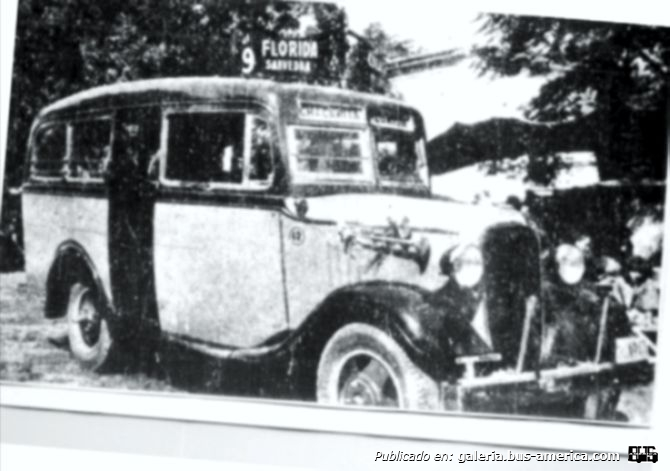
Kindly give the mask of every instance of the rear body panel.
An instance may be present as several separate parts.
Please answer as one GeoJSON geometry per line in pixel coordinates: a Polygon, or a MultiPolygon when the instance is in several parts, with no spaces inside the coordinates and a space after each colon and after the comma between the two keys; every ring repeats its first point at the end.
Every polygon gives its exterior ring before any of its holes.
{"type": "Polygon", "coordinates": [[[87,255],[97,268],[99,276],[107,293],[111,293],[108,244],[108,202],[104,194],[78,197],[76,198],[62,193],[54,194],[49,191],[32,190],[28,189],[23,192],[22,198],[24,229],[24,239],[26,258],[26,271],[30,282],[42,290],[46,285],[48,276],[59,248],[62,244],[73,241],[85,249],[87,255]]]}

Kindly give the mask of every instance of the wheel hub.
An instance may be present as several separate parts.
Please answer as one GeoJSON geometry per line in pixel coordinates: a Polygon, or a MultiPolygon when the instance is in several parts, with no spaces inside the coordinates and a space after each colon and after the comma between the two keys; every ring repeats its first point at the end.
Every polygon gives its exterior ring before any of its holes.
{"type": "Polygon", "coordinates": [[[340,392],[340,401],[343,405],[358,406],[398,406],[398,399],[397,390],[389,372],[384,365],[374,358],[363,356],[359,356],[349,360],[343,369],[341,377],[345,380],[341,383],[340,392]]]}
{"type": "Polygon", "coordinates": [[[77,321],[82,334],[83,339],[87,345],[91,346],[95,345],[98,340],[100,333],[100,317],[97,309],[87,293],[82,298],[79,308],[77,321]]]}
{"type": "Polygon", "coordinates": [[[360,375],[347,382],[342,391],[342,395],[343,403],[347,405],[363,406],[374,405],[378,405],[382,403],[382,393],[378,385],[368,378],[362,375],[360,375]]]}

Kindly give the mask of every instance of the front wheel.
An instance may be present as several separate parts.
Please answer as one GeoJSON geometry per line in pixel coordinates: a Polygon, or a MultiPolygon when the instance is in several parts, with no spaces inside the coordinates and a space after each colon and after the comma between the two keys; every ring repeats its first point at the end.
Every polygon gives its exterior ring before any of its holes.
{"type": "Polygon", "coordinates": [[[437,383],[415,365],[400,346],[384,331],[367,324],[354,323],[347,325],[336,332],[326,345],[320,359],[317,374],[317,400],[321,403],[335,405],[376,407],[388,407],[406,409],[435,410],[439,405],[439,389],[437,383]]]}
{"type": "Polygon", "coordinates": [[[68,337],[70,349],[73,355],[85,369],[99,371],[108,366],[111,362],[113,342],[109,330],[108,324],[101,311],[95,290],[86,284],[76,283],[71,287],[67,313],[68,327],[68,337]]]}

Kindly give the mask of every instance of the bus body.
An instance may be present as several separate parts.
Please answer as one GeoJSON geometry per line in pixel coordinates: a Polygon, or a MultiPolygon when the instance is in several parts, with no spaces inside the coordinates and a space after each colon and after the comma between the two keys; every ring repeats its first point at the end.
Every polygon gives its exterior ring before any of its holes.
{"type": "MultiPolygon", "coordinates": [[[[139,344],[153,351],[164,341],[254,370],[260,379],[280,386],[281,394],[299,394],[327,403],[428,409],[493,410],[501,403],[505,412],[527,413],[565,389],[580,400],[584,415],[597,417],[605,407],[588,405],[621,382],[622,373],[647,363],[647,353],[616,311],[591,295],[573,320],[598,327],[581,340],[589,347],[571,351],[572,359],[562,363],[549,359],[553,350],[562,348],[555,335],[565,317],[545,312],[543,283],[536,236],[520,214],[508,208],[471,205],[431,196],[422,117],[415,110],[394,99],[336,89],[249,79],[183,78],[132,82],[97,88],[65,98],[40,112],[30,136],[29,167],[23,192],[26,270],[32,283],[46,290],[46,317],[67,319],[71,351],[83,366],[98,370],[138,354],[139,344]],[[527,405],[518,399],[521,390],[529,390],[527,405]]],[[[571,296],[582,299],[584,291],[573,290],[571,296]]],[[[579,265],[578,252],[567,262],[579,265]]]]}

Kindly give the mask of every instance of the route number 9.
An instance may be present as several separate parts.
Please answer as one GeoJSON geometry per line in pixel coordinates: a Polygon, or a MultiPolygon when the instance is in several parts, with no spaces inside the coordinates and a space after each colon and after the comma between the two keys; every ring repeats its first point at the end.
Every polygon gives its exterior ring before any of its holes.
{"type": "Polygon", "coordinates": [[[242,63],[243,61],[242,73],[247,74],[252,72],[256,66],[256,59],[254,51],[251,47],[245,47],[242,52],[242,63]]]}

